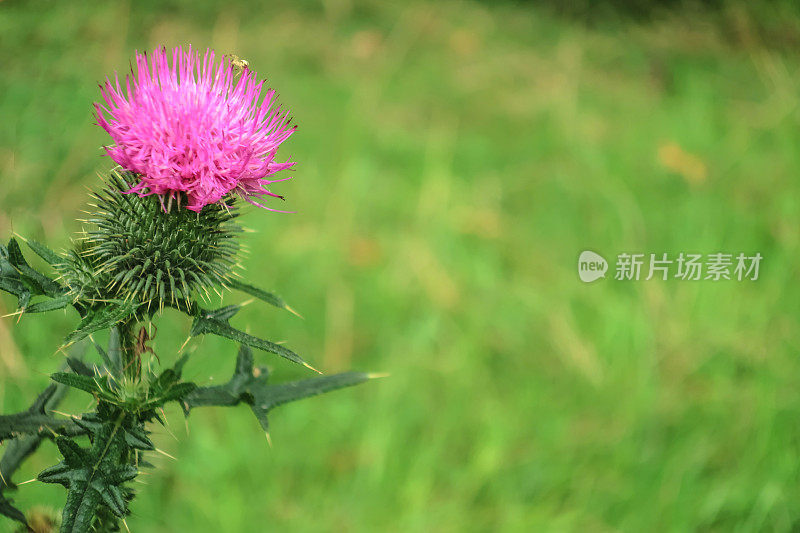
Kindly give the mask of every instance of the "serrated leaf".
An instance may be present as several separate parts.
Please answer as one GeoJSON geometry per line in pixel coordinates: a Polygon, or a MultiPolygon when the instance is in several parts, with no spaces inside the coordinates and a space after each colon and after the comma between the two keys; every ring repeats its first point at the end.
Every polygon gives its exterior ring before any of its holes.
{"type": "Polygon", "coordinates": [[[2,276],[0,279],[0,289],[20,298],[23,294],[28,293],[28,299],[30,299],[30,289],[19,279],[7,276],[2,276]]]}
{"type": "MultiPolygon", "coordinates": [[[[74,483],[66,485],[68,489],[67,498],[62,513],[62,520],[60,533],[88,533],[91,529],[95,514],[97,509],[102,503],[102,494],[92,488],[88,487],[88,483],[76,480],[74,483]]],[[[47,483],[46,479],[38,479],[41,481],[47,483]]]]}
{"type": "Polygon", "coordinates": [[[24,292],[18,299],[18,309],[24,311],[28,306],[32,296],[32,292],[24,292]]]}
{"type": "Polygon", "coordinates": [[[213,334],[230,339],[245,345],[278,355],[293,362],[300,364],[308,368],[314,369],[297,354],[287,348],[267,340],[250,335],[229,325],[226,320],[222,320],[213,312],[202,312],[199,316],[195,317],[190,333],[191,337],[203,334],[213,334]]]}
{"type": "Polygon", "coordinates": [[[241,309],[241,305],[237,305],[229,305],[215,310],[209,311],[202,311],[206,318],[218,320],[223,321],[227,321],[231,318],[241,309]]]}
{"type": "Polygon", "coordinates": [[[208,406],[232,406],[242,402],[248,404],[265,432],[268,428],[267,414],[274,408],[283,404],[358,384],[370,379],[372,375],[367,373],[351,372],[307,379],[274,385],[267,384],[269,373],[264,369],[255,369],[251,349],[247,346],[242,344],[238,354],[234,374],[230,380],[224,385],[197,388],[184,399],[183,405],[186,415],[193,407],[208,406]]]}
{"type": "Polygon", "coordinates": [[[73,467],[79,466],[88,459],[88,454],[74,441],[70,439],[61,437],[61,438],[56,439],[56,444],[59,450],[68,466],[73,467]]]}
{"type": "Polygon", "coordinates": [[[262,409],[269,410],[283,404],[318,395],[335,390],[356,385],[372,379],[369,373],[356,372],[347,372],[328,376],[322,376],[257,388],[252,391],[257,406],[262,409]]]}
{"type": "Polygon", "coordinates": [[[284,300],[279,295],[264,290],[238,280],[229,280],[228,285],[233,289],[243,292],[274,306],[288,311],[297,314],[292,308],[288,306],[284,300]]]}
{"type": "Polygon", "coordinates": [[[27,313],[37,313],[50,311],[64,308],[73,303],[74,299],[73,295],[69,294],[63,294],[63,295],[47,300],[41,302],[37,302],[26,306],[23,310],[27,313]]]}
{"type": "MultiPolygon", "coordinates": [[[[53,384],[40,394],[29,409],[23,412],[9,415],[0,415],[0,441],[22,435],[37,435],[46,431],[52,434],[64,433],[75,434],[79,433],[78,429],[72,420],[55,418],[47,413],[48,407],[58,402],[63,395],[63,391],[53,384]]],[[[33,441],[15,451],[16,456],[8,456],[9,450],[16,448],[15,443],[10,444],[6,454],[0,462],[0,473],[10,476],[23,458],[33,451],[38,445],[38,441],[33,441]]]]}
{"type": "MultiPolygon", "coordinates": [[[[14,438],[7,442],[0,463],[0,494],[6,487],[13,487],[12,477],[23,461],[37,449],[42,439],[38,433],[41,425],[29,424],[30,434],[14,438]]],[[[55,408],[66,393],[67,387],[53,383],[49,385],[43,392],[39,394],[25,414],[38,416],[49,415],[51,410],[55,408]]],[[[11,432],[21,433],[19,426],[15,427],[5,428],[11,432]]],[[[68,424],[70,431],[77,432],[78,428],[68,424]]],[[[48,429],[54,429],[48,425],[48,429]]],[[[4,437],[0,437],[1,442],[4,437]]]]}
{"type": "Polygon", "coordinates": [[[89,312],[74,331],[68,335],[65,341],[68,344],[76,342],[97,331],[109,328],[124,320],[135,313],[140,304],[134,302],[115,301],[109,302],[99,310],[89,312]]]}
{"type": "Polygon", "coordinates": [[[130,464],[125,464],[117,466],[108,473],[108,478],[112,483],[117,484],[132,480],[138,475],[138,469],[130,464]]]}
{"type": "MultiPolygon", "coordinates": [[[[23,310],[27,307],[33,295],[32,292],[26,284],[21,279],[2,273],[4,274],[0,274],[0,289],[17,297],[18,301],[17,306],[18,309],[23,310]]],[[[15,270],[13,274],[17,274],[15,270]]]]}
{"type": "Polygon", "coordinates": [[[151,450],[155,449],[154,445],[150,439],[146,431],[143,426],[132,426],[134,427],[124,429],[126,430],[125,439],[127,444],[134,448],[141,450],[151,450]]]}
{"type": "Polygon", "coordinates": [[[208,386],[206,387],[197,387],[191,394],[187,395],[182,404],[186,415],[193,407],[210,406],[234,406],[242,402],[242,393],[236,394],[232,393],[229,389],[224,386],[208,386]]]}
{"type": "Polygon", "coordinates": [[[254,404],[250,404],[251,411],[252,411],[263,431],[267,433],[269,432],[269,421],[268,416],[269,410],[263,409],[254,404]]]}
{"type": "Polygon", "coordinates": [[[248,346],[241,344],[238,352],[235,367],[234,374],[232,381],[238,377],[240,378],[253,379],[254,359],[252,352],[248,346]]]}
{"type": "Polygon", "coordinates": [[[58,396],[60,398],[63,394],[64,390],[59,390],[58,386],[54,384],[50,384],[43,392],[39,394],[32,404],[28,411],[42,414],[46,414],[46,407],[58,396]]]}
{"type": "Polygon", "coordinates": [[[149,400],[141,406],[141,411],[146,412],[145,417],[151,417],[160,421],[160,418],[154,409],[162,406],[166,403],[173,401],[180,401],[195,389],[196,385],[190,382],[180,382],[182,369],[188,357],[188,354],[180,358],[173,367],[165,370],[156,378],[152,380],[148,395],[149,400]]]}
{"type": "Polygon", "coordinates": [[[51,379],[56,382],[93,394],[100,394],[103,390],[97,381],[98,378],[96,378],[72,373],[59,372],[51,374],[51,379]]]}
{"type": "Polygon", "coordinates": [[[162,397],[164,403],[171,401],[179,401],[192,392],[197,388],[197,384],[186,382],[182,383],[178,383],[174,385],[167,391],[166,391],[162,397]]]}
{"type": "Polygon", "coordinates": [[[126,504],[120,488],[111,484],[103,490],[101,486],[95,481],[93,488],[100,493],[104,504],[118,517],[123,517],[126,512],[126,504]]]}
{"type": "Polygon", "coordinates": [[[252,387],[250,391],[253,397],[250,407],[264,431],[268,431],[269,427],[267,414],[274,408],[281,405],[328,392],[362,383],[370,379],[369,374],[356,372],[349,372],[328,376],[323,376],[275,385],[264,385],[252,387]]]}
{"type": "Polygon", "coordinates": [[[158,377],[153,385],[153,392],[158,395],[159,395],[171,387],[179,381],[179,377],[173,369],[165,369],[158,377]]]}
{"type": "Polygon", "coordinates": [[[59,284],[35,270],[27,263],[15,238],[11,238],[7,247],[8,261],[16,270],[19,274],[20,278],[30,287],[35,294],[43,294],[52,297],[60,296],[65,291],[59,284]]]}
{"type": "Polygon", "coordinates": [[[38,435],[26,435],[13,438],[4,443],[4,452],[0,464],[0,497],[6,488],[13,488],[12,477],[14,473],[26,458],[36,451],[41,442],[42,437],[38,435]]]}
{"type": "Polygon", "coordinates": [[[62,484],[68,488],[67,498],[63,511],[61,533],[85,533],[89,531],[97,513],[106,508],[119,518],[127,513],[127,505],[120,485],[136,476],[137,470],[131,465],[126,463],[129,449],[124,438],[125,433],[122,429],[123,414],[119,414],[116,422],[104,421],[95,434],[90,449],[84,449],[67,439],[59,439],[57,443],[64,457],[64,461],[40,473],[37,479],[42,482],[62,484]]]}
{"type": "Polygon", "coordinates": [[[63,263],[65,260],[54,251],[45,245],[36,241],[28,239],[26,243],[38,256],[52,266],[55,266],[63,263]]]}
{"type": "MultiPolygon", "coordinates": [[[[37,450],[43,438],[40,434],[32,434],[12,439],[4,444],[4,452],[0,461],[0,515],[4,515],[27,525],[23,513],[14,507],[11,500],[4,498],[3,491],[14,486],[12,482],[12,477],[25,459],[37,450]]],[[[64,385],[50,384],[36,399],[28,410],[28,414],[39,415],[45,415],[57,406],[67,389],[64,385]]],[[[69,432],[76,435],[80,433],[80,428],[68,421],[63,421],[69,425],[64,425],[64,433],[69,432]]]]}
{"type": "Polygon", "coordinates": [[[74,357],[69,356],[66,358],[66,362],[69,369],[76,374],[92,377],[95,375],[94,370],[83,362],[81,359],[74,357]]]}
{"type": "Polygon", "coordinates": [[[69,479],[68,475],[72,467],[63,462],[48,468],[47,468],[38,474],[37,479],[42,482],[47,483],[60,484],[66,487],[69,483],[69,479]]]}
{"type": "Polygon", "coordinates": [[[8,415],[0,415],[0,442],[10,438],[22,435],[37,435],[47,430],[53,433],[62,433],[74,427],[72,420],[60,419],[48,415],[25,413],[8,415]]]}
{"type": "Polygon", "coordinates": [[[87,414],[80,417],[73,418],[74,423],[83,429],[88,433],[93,434],[97,432],[102,425],[102,421],[94,415],[91,414],[87,414]]]}
{"type": "Polygon", "coordinates": [[[9,241],[9,245],[5,248],[8,262],[13,266],[17,268],[22,265],[28,265],[23,255],[20,247],[15,238],[12,237],[9,241]]]}

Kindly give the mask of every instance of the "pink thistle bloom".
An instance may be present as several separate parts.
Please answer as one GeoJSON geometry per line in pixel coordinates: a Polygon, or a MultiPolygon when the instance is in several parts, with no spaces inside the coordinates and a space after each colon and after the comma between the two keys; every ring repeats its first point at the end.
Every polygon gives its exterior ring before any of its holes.
{"type": "Polygon", "coordinates": [[[118,76],[100,86],[105,105],[95,103],[97,123],[110,134],[115,144],[106,148],[107,154],[122,168],[140,174],[140,182],[129,191],[144,196],[155,194],[164,199],[180,198],[179,193],[185,193],[190,211],[199,211],[206,205],[217,202],[230,193],[237,194],[252,204],[275,211],[255,201],[263,195],[282,198],[266,188],[272,183],[288,179],[270,179],[279,171],[291,168],[295,163],[275,161],[277,149],[296,129],[289,125],[288,113],[274,106],[275,90],[269,89],[259,104],[264,81],[258,81],[256,73],[245,67],[238,79],[233,65],[227,58],[215,65],[214,51],[207,50],[204,57],[180,47],[173,49],[171,66],[165,48],[155,49],[148,65],[146,54],[136,53],[136,72],[127,77],[123,92],[118,76]]]}

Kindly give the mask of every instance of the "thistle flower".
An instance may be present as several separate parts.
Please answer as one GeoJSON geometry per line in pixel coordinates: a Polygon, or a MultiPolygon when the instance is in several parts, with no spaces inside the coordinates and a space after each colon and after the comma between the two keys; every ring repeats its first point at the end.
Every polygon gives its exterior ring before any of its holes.
{"type": "Polygon", "coordinates": [[[206,205],[218,202],[229,193],[236,194],[255,205],[276,211],[258,202],[262,195],[284,198],[267,190],[270,184],[288,179],[270,179],[279,171],[291,168],[295,163],[275,161],[277,149],[296,129],[289,125],[288,113],[275,106],[275,91],[270,88],[259,102],[264,82],[258,81],[257,74],[239,62],[225,58],[217,64],[213,50],[207,50],[204,56],[179,47],[172,50],[171,65],[165,48],[156,49],[148,61],[146,54],[136,53],[136,73],[126,77],[124,92],[116,75],[113,84],[109,79],[100,87],[105,104],[95,103],[97,123],[110,134],[115,144],[106,148],[107,154],[124,169],[137,174],[140,181],[129,190],[141,196],[159,195],[162,203],[185,196],[187,209],[199,211],[206,205]]]}

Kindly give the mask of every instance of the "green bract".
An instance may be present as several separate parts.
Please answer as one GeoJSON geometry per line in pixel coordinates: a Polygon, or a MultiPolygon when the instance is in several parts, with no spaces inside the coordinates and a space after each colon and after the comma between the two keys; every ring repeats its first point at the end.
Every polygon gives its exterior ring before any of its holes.
{"type": "Polygon", "coordinates": [[[138,302],[148,311],[190,300],[197,291],[206,296],[212,291],[218,291],[232,280],[233,270],[237,263],[238,243],[234,237],[242,230],[234,221],[237,215],[233,202],[210,204],[197,213],[174,205],[163,205],[157,195],[143,197],[127,192],[136,183],[135,176],[126,172],[112,171],[104,191],[94,194],[95,209],[88,221],[91,226],[64,263],[59,268],[72,294],[90,304],[96,301],[117,300],[138,302]]]}

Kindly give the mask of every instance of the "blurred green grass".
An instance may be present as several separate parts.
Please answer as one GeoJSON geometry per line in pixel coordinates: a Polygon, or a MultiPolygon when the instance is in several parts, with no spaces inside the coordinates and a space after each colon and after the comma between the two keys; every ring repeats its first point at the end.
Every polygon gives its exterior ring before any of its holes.
{"type": "MultiPolygon", "coordinates": [[[[299,161],[294,179],[279,186],[295,215],[247,212],[248,277],[277,291],[305,316],[305,321],[256,304],[246,307],[237,325],[289,345],[326,373],[352,369],[390,372],[391,378],[283,408],[272,415],[272,449],[247,410],[197,410],[186,427],[178,410],[169,413],[170,430],[157,434],[158,445],[179,460],[155,459],[163,468],[147,478],[128,522],[132,531],[681,531],[788,531],[800,528],[800,367],[799,208],[798,54],[763,46],[740,24],[738,44],[701,16],[588,28],[531,6],[450,1],[433,4],[331,0],[218,5],[191,2],[41,3],[5,1],[0,7],[0,235],[18,232],[66,248],[98,173],[111,166],[97,148],[108,140],[90,117],[98,82],[116,70],[125,73],[134,50],[188,43],[242,56],[279,91],[301,127],[281,152],[299,161]],[[758,282],[579,282],[575,270],[577,255],[588,248],[612,258],[619,252],[762,252],[764,261],[758,282]]],[[[54,351],[76,320],[75,315],[0,320],[0,406],[5,413],[24,407],[61,361],[54,351]]],[[[191,342],[190,377],[203,384],[227,378],[237,348],[221,340],[191,342]]],[[[189,324],[168,313],[154,345],[162,360],[185,340],[189,324]]],[[[61,488],[31,483],[13,496],[24,509],[43,501],[56,508],[64,500],[61,488]]],[[[56,462],[54,447],[45,445],[18,480],[56,462]]],[[[298,378],[304,372],[262,354],[280,380],[298,378]]],[[[78,397],[73,413],[87,407],[78,397]]]]}

